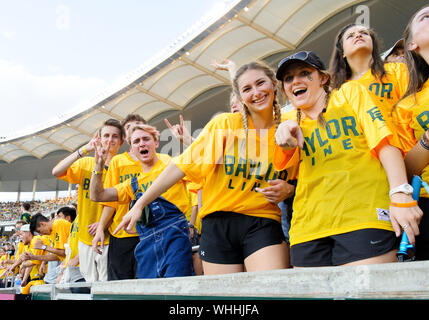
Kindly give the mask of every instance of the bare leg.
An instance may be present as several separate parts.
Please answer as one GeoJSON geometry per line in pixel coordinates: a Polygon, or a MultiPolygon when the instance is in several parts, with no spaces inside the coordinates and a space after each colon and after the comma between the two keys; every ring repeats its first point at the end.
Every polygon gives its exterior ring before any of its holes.
{"type": "Polygon", "coordinates": [[[243,272],[243,264],[219,264],[202,261],[203,268],[204,272],[204,275],[210,275],[223,274],[234,273],[243,272]]]}
{"type": "Polygon", "coordinates": [[[393,250],[389,252],[382,255],[366,259],[360,260],[345,264],[343,266],[363,265],[372,264],[389,263],[393,262],[397,262],[397,259],[396,254],[397,250],[393,250]]]}
{"type": "Polygon", "coordinates": [[[268,246],[261,249],[253,253],[244,260],[247,272],[268,270],[283,269],[290,267],[289,256],[289,247],[286,242],[282,242],[281,244],[268,246]]]}

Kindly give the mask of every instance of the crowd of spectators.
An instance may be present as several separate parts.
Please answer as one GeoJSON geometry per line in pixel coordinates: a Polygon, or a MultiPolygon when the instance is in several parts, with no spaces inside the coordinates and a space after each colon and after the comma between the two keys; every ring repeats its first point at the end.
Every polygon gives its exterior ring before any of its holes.
{"type": "Polygon", "coordinates": [[[19,219],[22,213],[21,209],[24,204],[27,203],[31,206],[31,212],[39,212],[43,214],[48,214],[56,210],[60,207],[71,203],[76,202],[77,199],[75,195],[68,197],[60,197],[56,199],[41,200],[25,201],[16,201],[0,202],[0,222],[10,221],[14,221],[19,219]]]}

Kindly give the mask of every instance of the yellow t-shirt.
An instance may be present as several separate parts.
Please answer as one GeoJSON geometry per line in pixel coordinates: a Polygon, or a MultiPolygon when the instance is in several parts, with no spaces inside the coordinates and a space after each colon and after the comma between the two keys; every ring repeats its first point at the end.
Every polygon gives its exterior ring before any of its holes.
{"type": "MultiPolygon", "coordinates": [[[[83,157],[73,163],[63,175],[58,178],[73,184],[79,184],[78,192],[77,213],[78,211],[79,236],[80,241],[87,245],[92,245],[93,236],[88,231],[88,226],[99,221],[102,211],[102,206],[98,203],[90,200],[90,181],[95,165],[94,157],[83,157]]],[[[105,244],[109,244],[109,238],[105,237],[105,244]]],[[[107,170],[103,169],[103,180],[106,172],[107,170]]]]}
{"type": "MultiPolygon", "coordinates": [[[[116,155],[110,161],[104,182],[104,188],[111,188],[118,184],[122,183],[135,176],[139,176],[142,171],[142,167],[139,161],[134,160],[127,151],[123,153],[116,155]]],[[[103,202],[102,205],[112,207],[116,209],[112,222],[108,229],[111,234],[121,222],[123,217],[129,210],[128,205],[126,204],[121,204],[117,202],[103,202]]],[[[133,234],[130,234],[121,229],[114,237],[120,238],[133,237],[137,235],[133,234]]]]}
{"type": "Polygon", "coordinates": [[[229,211],[242,214],[273,219],[279,222],[281,221],[281,212],[278,206],[270,203],[262,193],[258,193],[255,188],[269,187],[268,180],[280,179],[287,180],[287,171],[278,172],[274,168],[272,162],[275,141],[274,140],[275,128],[274,124],[270,129],[262,130],[259,136],[256,132],[252,120],[248,116],[248,137],[246,145],[246,137],[240,114],[224,113],[215,117],[208,123],[195,141],[179,156],[172,161],[181,169],[192,182],[203,183],[202,201],[203,205],[198,215],[202,220],[206,215],[218,211],[229,211]]]}
{"type": "MultiPolygon", "coordinates": [[[[318,122],[307,117],[301,120],[300,124],[305,141],[303,148],[287,152],[277,146],[275,153],[275,167],[281,169],[299,163],[298,182],[294,199],[292,221],[289,233],[291,245],[329,236],[367,228],[393,230],[388,214],[390,204],[388,179],[385,171],[374,150],[385,140],[389,141],[393,138],[392,134],[366,89],[357,82],[347,82],[338,91],[332,92],[325,114],[326,128],[321,127],[318,122]]],[[[295,112],[290,112],[284,115],[295,121],[295,112]]]]}
{"type": "Polygon", "coordinates": [[[371,97],[386,118],[386,121],[392,117],[392,108],[399,100],[407,90],[409,76],[408,75],[408,69],[404,63],[385,63],[384,66],[387,74],[383,77],[382,82],[375,77],[371,72],[371,69],[366,72],[359,80],[355,80],[364,85],[369,90],[371,97]]]}
{"type": "MultiPolygon", "coordinates": [[[[55,219],[52,225],[51,240],[54,249],[65,249],[65,246],[64,246],[67,242],[69,237],[71,224],[70,222],[64,219],[55,219]]],[[[63,256],[57,256],[59,257],[61,261],[63,261],[65,257],[63,256]]]]}
{"type": "MultiPolygon", "coordinates": [[[[188,199],[186,186],[186,182],[182,179],[181,179],[160,196],[162,197],[176,206],[182,213],[186,213],[188,209],[188,199]]],[[[162,156],[162,160],[160,157],[149,172],[141,173],[138,178],[138,184],[140,191],[144,193],[152,184],[159,175],[171,161],[171,158],[167,155],[162,156]]],[[[118,185],[114,186],[118,194],[118,202],[127,204],[128,207],[129,204],[134,197],[134,194],[131,185],[131,180],[128,180],[118,185]]]]}
{"type": "MultiPolygon", "coordinates": [[[[420,139],[425,132],[429,127],[429,79],[417,94],[409,96],[398,103],[394,111],[394,115],[397,123],[398,123],[398,130],[402,133],[400,137],[405,152],[410,151],[420,139]]],[[[427,165],[423,170],[421,177],[424,181],[429,182],[429,168],[427,165]]],[[[425,189],[422,186],[420,196],[429,197],[425,189]]]]}
{"type": "Polygon", "coordinates": [[[16,261],[23,252],[24,252],[24,248],[25,246],[23,242],[21,241],[20,240],[17,246],[17,250],[15,254],[15,259],[16,261]]]}
{"type": "MultiPolygon", "coordinates": [[[[135,176],[136,177],[140,176],[142,169],[141,163],[137,160],[134,160],[127,151],[123,153],[115,156],[110,161],[104,182],[104,188],[110,188],[127,181],[135,176]]],[[[108,229],[112,235],[114,231],[121,222],[123,217],[129,210],[129,206],[127,203],[111,202],[103,202],[102,205],[112,207],[116,209],[112,222],[108,229]]],[[[121,229],[114,237],[120,238],[133,237],[137,234],[130,234],[121,229]]],[[[169,155],[159,154],[157,153],[158,158],[163,159],[169,159],[164,157],[169,155]]]]}
{"type": "Polygon", "coordinates": [[[66,261],[65,266],[67,266],[68,261],[72,259],[77,255],[78,255],[78,244],[79,240],[78,235],[78,221],[76,218],[71,224],[70,231],[68,239],[68,247],[70,248],[65,250],[70,250],[70,254],[68,256],[66,253],[66,261]]]}
{"type": "MultiPolygon", "coordinates": [[[[25,247],[24,243],[21,241],[20,240],[17,246],[17,250],[16,250],[14,258],[15,260],[15,262],[24,251],[25,247]]],[[[16,275],[19,271],[19,266],[17,266],[14,271],[14,272],[16,275]]]]}
{"type": "MultiPolygon", "coordinates": [[[[3,273],[5,269],[5,268],[0,268],[0,279],[3,279],[7,276],[3,273]]],[[[1,256],[0,259],[0,263],[6,260],[7,260],[7,255],[5,254],[1,256]]]]}
{"type": "MultiPolygon", "coordinates": [[[[43,250],[39,249],[35,249],[34,246],[35,242],[39,239],[42,240],[43,244],[46,245],[50,245],[48,238],[38,235],[39,236],[34,236],[26,250],[25,250],[34,255],[43,255],[47,253],[43,250]]],[[[33,266],[30,273],[30,279],[37,278],[41,276],[42,276],[39,272],[40,264],[43,262],[39,260],[31,260],[31,262],[33,266]]]]}
{"type": "MultiPolygon", "coordinates": [[[[198,207],[198,192],[201,188],[201,185],[192,182],[188,182],[186,185],[189,202],[189,207],[186,213],[186,217],[188,221],[189,222],[190,222],[191,216],[193,209],[194,205],[198,207]]],[[[201,220],[198,214],[197,213],[196,221],[195,219],[194,227],[201,232],[201,220]]]]}

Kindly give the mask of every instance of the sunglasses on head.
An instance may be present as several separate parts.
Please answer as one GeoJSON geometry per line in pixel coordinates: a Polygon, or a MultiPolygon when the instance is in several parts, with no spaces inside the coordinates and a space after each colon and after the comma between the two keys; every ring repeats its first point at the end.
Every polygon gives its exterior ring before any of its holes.
{"type": "Polygon", "coordinates": [[[311,51],[301,51],[285,58],[283,62],[285,62],[293,59],[306,60],[309,58],[310,52],[311,51]]]}

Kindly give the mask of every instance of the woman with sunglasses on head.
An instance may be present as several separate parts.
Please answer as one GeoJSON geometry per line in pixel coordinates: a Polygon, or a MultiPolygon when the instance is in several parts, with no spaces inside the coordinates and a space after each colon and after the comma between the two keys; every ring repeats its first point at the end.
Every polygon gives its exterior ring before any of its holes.
{"type": "MultiPolygon", "coordinates": [[[[404,32],[404,45],[406,62],[409,72],[410,81],[407,91],[404,96],[397,104],[394,109],[394,116],[397,116],[397,121],[399,130],[404,133],[401,137],[406,153],[405,162],[409,178],[412,179],[413,175],[420,175],[423,181],[429,182],[429,134],[428,130],[429,126],[429,6],[425,6],[414,14],[411,18],[404,32]]],[[[425,214],[419,225],[420,231],[420,235],[416,237],[415,256],[417,260],[429,260],[429,219],[427,216],[429,213],[429,195],[423,187],[420,193],[419,205],[425,214]]]]}
{"type": "Polygon", "coordinates": [[[288,119],[280,124],[276,133],[277,145],[273,159],[276,169],[280,170],[299,164],[298,182],[293,205],[293,213],[290,231],[291,263],[294,267],[308,267],[396,262],[397,245],[402,226],[412,243],[418,231],[418,223],[422,213],[411,196],[401,151],[389,144],[392,134],[364,85],[354,81],[343,84],[339,90],[329,91],[330,77],[320,59],[312,52],[302,51],[284,59],[280,62],[276,77],[281,81],[283,90],[294,109],[283,116],[288,119]]]}
{"type": "Polygon", "coordinates": [[[132,208],[118,228],[131,229],[139,219],[143,208],[185,175],[194,182],[204,181],[204,190],[202,194],[202,206],[198,216],[202,218],[202,228],[199,252],[202,260],[205,275],[214,274],[280,269],[289,267],[289,251],[281,227],[281,212],[277,203],[290,196],[294,190],[294,186],[288,186],[285,180],[288,174],[286,171],[279,172],[273,169],[272,161],[275,129],[281,121],[280,106],[277,101],[277,83],[274,72],[264,64],[253,62],[243,66],[236,71],[233,82],[233,90],[244,106],[239,113],[223,113],[210,120],[196,140],[164,170],[132,208]]]}
{"type": "Polygon", "coordinates": [[[356,80],[363,84],[369,91],[374,101],[380,109],[386,122],[390,127],[392,124],[392,108],[395,104],[405,92],[408,84],[408,73],[405,64],[401,63],[384,63],[381,57],[377,37],[373,30],[362,25],[355,24],[351,24],[344,27],[337,35],[330,63],[331,83],[333,89],[338,89],[346,82],[352,80],[356,80]]]}

